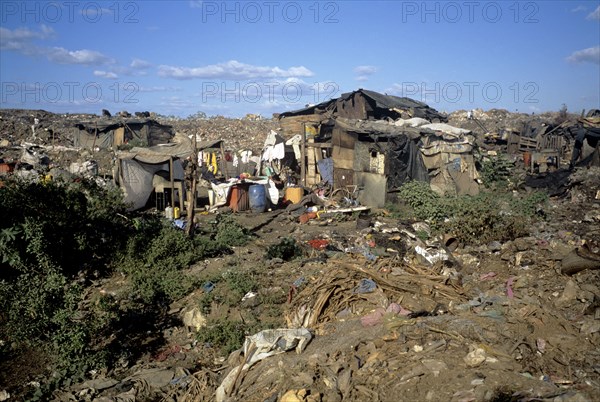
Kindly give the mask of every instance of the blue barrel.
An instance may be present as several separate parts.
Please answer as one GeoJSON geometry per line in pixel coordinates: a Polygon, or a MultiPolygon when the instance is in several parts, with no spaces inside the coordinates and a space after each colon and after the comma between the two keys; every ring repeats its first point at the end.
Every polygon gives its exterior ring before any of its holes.
{"type": "Polygon", "coordinates": [[[259,184],[249,186],[249,205],[252,212],[257,213],[261,213],[266,211],[267,205],[266,190],[264,185],[259,184]]]}

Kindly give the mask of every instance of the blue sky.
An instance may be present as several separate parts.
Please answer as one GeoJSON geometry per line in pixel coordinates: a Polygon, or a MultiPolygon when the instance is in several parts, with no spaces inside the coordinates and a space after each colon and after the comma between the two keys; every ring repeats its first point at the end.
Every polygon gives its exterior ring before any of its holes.
{"type": "Polygon", "coordinates": [[[501,108],[528,113],[557,110],[565,103],[571,112],[600,107],[600,1],[382,1],[282,1],[223,2],[219,1],[68,1],[29,2],[5,0],[0,3],[0,95],[2,108],[33,108],[66,113],[112,111],[148,111],[185,117],[203,110],[207,115],[244,116],[247,112],[269,116],[273,113],[300,108],[360,88],[422,100],[440,111],[501,108]]]}

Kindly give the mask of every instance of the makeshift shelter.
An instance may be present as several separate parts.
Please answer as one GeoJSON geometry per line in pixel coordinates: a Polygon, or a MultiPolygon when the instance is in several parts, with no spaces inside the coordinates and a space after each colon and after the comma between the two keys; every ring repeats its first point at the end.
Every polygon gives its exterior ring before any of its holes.
{"type": "Polygon", "coordinates": [[[275,131],[271,130],[267,136],[264,143],[261,156],[259,174],[263,174],[269,176],[274,173],[279,174],[284,167],[288,167],[294,171],[298,165],[297,161],[301,157],[299,148],[300,136],[296,136],[287,141],[275,131]]]}
{"type": "Polygon", "coordinates": [[[162,209],[169,203],[174,207],[177,199],[180,206],[183,210],[183,203],[185,188],[183,184],[184,176],[183,160],[194,153],[191,142],[186,136],[177,133],[173,143],[159,145],[148,148],[134,148],[128,152],[122,152],[118,154],[118,159],[115,167],[114,178],[116,183],[123,190],[125,202],[130,204],[130,210],[142,209],[147,203],[152,193],[156,192],[157,208],[162,209]]]}
{"type": "Polygon", "coordinates": [[[298,110],[286,112],[279,114],[279,121],[283,131],[287,134],[300,134],[303,126],[317,126],[326,123],[328,119],[341,117],[345,118],[367,120],[379,120],[417,117],[426,119],[430,122],[446,122],[446,117],[424,103],[408,98],[382,94],[374,91],[359,89],[359,90],[343,94],[338,98],[333,99],[298,110]]]}
{"type": "Polygon", "coordinates": [[[417,141],[420,137],[419,131],[411,128],[401,128],[390,124],[384,121],[365,121],[341,118],[336,118],[336,123],[331,135],[331,158],[333,162],[333,182],[334,188],[342,188],[350,186],[357,186],[363,190],[359,194],[359,201],[364,205],[382,207],[387,199],[387,194],[396,190],[404,183],[412,180],[429,181],[428,174],[417,145],[417,141]]]}
{"type": "Polygon", "coordinates": [[[479,193],[479,186],[477,181],[479,175],[476,169],[473,153],[475,140],[470,131],[461,129],[444,124],[438,125],[430,124],[419,127],[423,130],[430,130],[434,133],[422,133],[420,147],[423,161],[429,172],[431,188],[440,195],[475,195],[479,193]]]}
{"type": "Polygon", "coordinates": [[[75,146],[85,148],[115,148],[120,145],[132,143],[141,146],[152,146],[167,142],[173,137],[173,131],[171,126],[163,125],[152,119],[126,118],[103,118],[90,121],[82,121],[75,124],[75,127],[79,130],[74,133],[73,141],[75,146]]]}
{"type": "Polygon", "coordinates": [[[281,113],[278,118],[285,136],[301,135],[301,179],[304,185],[313,185],[323,180],[328,181],[337,189],[357,186],[363,190],[359,194],[359,201],[364,205],[382,207],[387,200],[388,194],[396,192],[403,183],[413,180],[429,182],[437,193],[474,194],[478,193],[477,174],[473,157],[474,137],[470,136],[470,132],[445,124],[446,117],[426,104],[409,98],[386,95],[364,89],[360,89],[328,101],[299,110],[281,113]]]}

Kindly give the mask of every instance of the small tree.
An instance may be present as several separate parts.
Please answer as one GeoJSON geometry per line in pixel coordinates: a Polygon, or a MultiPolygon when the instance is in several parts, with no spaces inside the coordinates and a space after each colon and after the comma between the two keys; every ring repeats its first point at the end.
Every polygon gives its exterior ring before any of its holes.
{"type": "Polygon", "coordinates": [[[189,116],[188,117],[189,120],[195,120],[206,119],[207,117],[206,113],[202,111],[199,111],[189,116]]]}
{"type": "Polygon", "coordinates": [[[562,104],[562,105],[555,120],[555,124],[561,124],[567,120],[568,120],[568,115],[567,108],[566,104],[562,104]]]}

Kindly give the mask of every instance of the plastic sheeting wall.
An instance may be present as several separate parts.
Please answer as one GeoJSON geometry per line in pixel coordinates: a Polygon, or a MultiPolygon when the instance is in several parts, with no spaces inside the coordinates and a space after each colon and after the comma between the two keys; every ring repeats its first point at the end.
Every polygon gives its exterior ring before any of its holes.
{"type": "MultiPolygon", "coordinates": [[[[153,176],[158,172],[162,170],[169,171],[169,162],[158,164],[150,164],[141,162],[134,159],[120,159],[119,183],[124,192],[124,196],[125,202],[131,204],[129,210],[136,210],[144,207],[153,191],[153,176]]],[[[184,172],[181,160],[177,159],[173,161],[173,172],[174,180],[184,180],[184,172]]]]}

